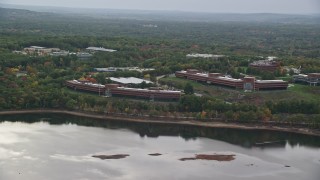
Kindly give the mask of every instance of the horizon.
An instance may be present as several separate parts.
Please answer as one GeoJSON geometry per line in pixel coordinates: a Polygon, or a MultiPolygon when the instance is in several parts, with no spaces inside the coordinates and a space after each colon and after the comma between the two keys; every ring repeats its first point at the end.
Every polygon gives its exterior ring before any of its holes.
{"type": "Polygon", "coordinates": [[[142,9],[122,9],[118,8],[90,7],[74,7],[54,6],[33,5],[8,4],[6,3],[0,3],[0,8],[15,9],[27,10],[31,11],[42,12],[58,12],[60,11],[56,11],[60,8],[62,11],[62,9],[66,10],[70,9],[71,10],[89,10],[94,11],[92,10],[97,10],[101,11],[101,10],[122,11],[126,11],[147,12],[160,12],[179,13],[183,13],[204,14],[221,14],[221,15],[225,14],[232,15],[232,14],[237,15],[243,15],[258,14],[263,15],[261,14],[280,15],[289,15],[310,16],[320,16],[320,12],[308,13],[291,13],[271,12],[214,12],[198,11],[178,10],[162,10],[142,9]],[[45,8],[46,9],[41,9],[41,8],[45,8]],[[55,11],[50,11],[51,10],[55,10],[55,11]]]}
{"type": "MultiPolygon", "coordinates": [[[[307,0],[306,2],[302,2],[296,3],[300,0],[277,0],[262,1],[256,2],[256,0],[242,0],[239,2],[233,2],[233,6],[226,5],[229,3],[225,3],[215,4],[218,0],[211,0],[209,3],[208,0],[202,0],[202,2],[206,2],[210,5],[216,5],[211,9],[206,7],[205,8],[206,4],[197,3],[197,6],[189,7],[196,0],[187,0],[187,3],[180,7],[181,4],[175,4],[178,0],[172,0],[173,4],[163,5],[157,7],[148,5],[144,6],[140,6],[140,4],[136,4],[131,6],[125,5],[121,5],[116,2],[112,0],[103,1],[104,3],[100,6],[92,5],[88,5],[85,1],[80,4],[73,4],[75,0],[64,2],[61,0],[57,0],[49,2],[45,2],[36,0],[0,0],[0,5],[16,6],[40,8],[58,8],[92,10],[122,10],[145,11],[181,12],[203,13],[218,14],[276,14],[309,15],[320,14],[320,2],[317,2],[317,0],[307,0]],[[290,1],[292,5],[288,6],[283,9],[280,5],[289,1],[290,1]],[[241,4],[241,2],[246,3],[254,1],[256,3],[245,4],[241,4]],[[111,5],[107,3],[111,1],[111,5]],[[262,8],[259,6],[266,6],[262,8]]],[[[90,4],[97,4],[101,3],[101,0],[92,0],[90,4]]],[[[135,0],[135,2],[142,2],[147,0],[135,0]]],[[[229,2],[232,0],[228,0],[225,2],[229,2]]],[[[129,0],[122,0],[121,2],[125,1],[129,0]]]]}

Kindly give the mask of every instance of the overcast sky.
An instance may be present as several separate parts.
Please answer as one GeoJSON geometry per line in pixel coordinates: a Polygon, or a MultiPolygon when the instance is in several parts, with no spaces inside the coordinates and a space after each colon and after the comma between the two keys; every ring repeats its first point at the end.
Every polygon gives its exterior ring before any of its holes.
{"type": "Polygon", "coordinates": [[[320,0],[0,0],[0,2],[8,4],[30,5],[45,6],[73,7],[90,8],[126,9],[158,10],[176,10],[183,11],[206,12],[215,12],[222,13],[220,12],[237,13],[274,13],[297,14],[309,14],[320,13],[320,0]]]}

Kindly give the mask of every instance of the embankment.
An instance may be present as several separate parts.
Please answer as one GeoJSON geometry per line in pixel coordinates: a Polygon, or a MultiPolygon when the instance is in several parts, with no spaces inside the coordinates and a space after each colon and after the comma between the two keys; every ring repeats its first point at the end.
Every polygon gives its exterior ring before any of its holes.
{"type": "Polygon", "coordinates": [[[36,109],[34,110],[20,110],[0,111],[0,115],[7,115],[30,114],[54,113],[59,114],[66,114],[76,116],[91,118],[104,120],[121,121],[127,121],[141,123],[167,124],[185,125],[189,125],[201,127],[226,128],[236,129],[261,130],[278,131],[296,133],[316,136],[320,136],[320,130],[311,129],[306,127],[282,126],[278,126],[269,124],[262,124],[257,123],[253,124],[247,123],[230,123],[219,121],[213,121],[207,122],[194,120],[182,119],[174,119],[170,120],[170,118],[160,118],[162,119],[150,117],[146,118],[147,117],[132,116],[105,114],[98,114],[82,112],[74,111],[61,110],[49,109],[36,109]]]}

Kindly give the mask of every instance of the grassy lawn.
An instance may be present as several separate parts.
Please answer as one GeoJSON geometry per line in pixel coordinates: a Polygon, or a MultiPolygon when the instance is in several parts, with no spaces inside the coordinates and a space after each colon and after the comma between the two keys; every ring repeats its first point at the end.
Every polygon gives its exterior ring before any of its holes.
{"type": "Polygon", "coordinates": [[[224,100],[225,99],[230,99],[237,98],[241,92],[240,90],[224,87],[212,85],[204,83],[201,83],[194,81],[186,79],[173,77],[165,77],[167,78],[163,78],[159,81],[163,84],[167,84],[167,85],[175,87],[179,89],[183,89],[186,84],[189,83],[193,86],[195,92],[207,96],[215,97],[215,98],[224,100]]]}
{"type": "Polygon", "coordinates": [[[289,86],[287,90],[283,90],[265,91],[259,91],[248,94],[247,97],[251,97],[248,99],[250,99],[257,104],[262,104],[267,101],[272,100],[270,101],[274,101],[289,100],[287,101],[293,100],[297,100],[316,101],[320,101],[320,86],[312,87],[305,85],[297,84],[293,84],[289,86]]]}
{"type": "Polygon", "coordinates": [[[180,89],[183,89],[186,83],[190,83],[194,88],[195,92],[205,95],[224,100],[232,99],[235,100],[240,96],[238,95],[243,95],[243,98],[239,99],[239,101],[250,103],[258,104],[263,104],[267,101],[271,100],[273,101],[288,100],[294,100],[292,99],[301,100],[307,100],[307,101],[311,100],[320,101],[320,86],[315,86],[317,87],[312,86],[297,84],[293,84],[288,87],[288,90],[272,90],[264,91],[248,92],[246,93],[241,90],[232,89],[213,85],[199,83],[194,81],[180,78],[172,77],[161,78],[162,83],[168,84],[180,89]]]}
{"type": "MultiPolygon", "coordinates": [[[[289,93],[290,92],[293,92],[298,98],[308,100],[313,100],[320,101],[320,86],[312,86],[297,84],[293,84],[293,86],[288,88],[289,93]]],[[[292,98],[294,98],[293,96],[292,98]]]]}
{"type": "Polygon", "coordinates": [[[202,84],[191,80],[184,79],[182,78],[170,77],[166,77],[161,79],[160,78],[160,82],[168,84],[173,84],[175,88],[176,87],[180,89],[183,89],[186,84],[189,83],[195,88],[199,88],[205,85],[202,84]]]}

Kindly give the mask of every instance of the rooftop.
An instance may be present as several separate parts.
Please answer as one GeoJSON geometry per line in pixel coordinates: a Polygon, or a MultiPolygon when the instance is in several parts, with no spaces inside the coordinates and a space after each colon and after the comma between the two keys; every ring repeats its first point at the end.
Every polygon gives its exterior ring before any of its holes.
{"type": "Polygon", "coordinates": [[[309,73],[309,75],[315,75],[319,76],[320,74],[320,73],[309,73]]]}
{"type": "Polygon", "coordinates": [[[279,65],[276,61],[270,60],[257,60],[259,61],[255,61],[251,63],[250,64],[250,65],[257,66],[279,66],[279,65]]]}
{"type": "Polygon", "coordinates": [[[208,77],[208,74],[204,73],[196,73],[196,75],[206,77],[208,77]]]}
{"type": "Polygon", "coordinates": [[[153,83],[153,82],[146,80],[138,78],[132,77],[126,77],[128,78],[120,77],[121,78],[110,77],[110,81],[111,79],[114,83],[115,82],[123,84],[139,84],[143,82],[149,83],[153,83]]]}
{"type": "Polygon", "coordinates": [[[268,60],[272,61],[273,60],[277,59],[277,57],[273,56],[268,56],[267,59],[268,60]]]}
{"type": "Polygon", "coordinates": [[[279,80],[256,80],[257,83],[283,83],[287,81],[279,80]]]}
{"type": "Polygon", "coordinates": [[[207,54],[203,54],[194,53],[190,54],[187,54],[186,57],[202,58],[220,58],[225,56],[226,55],[221,55],[207,54]]]}
{"type": "Polygon", "coordinates": [[[112,52],[115,52],[117,50],[110,49],[106,49],[102,47],[89,47],[85,49],[95,51],[112,52]]]}
{"type": "Polygon", "coordinates": [[[293,75],[293,77],[308,77],[308,75],[304,74],[299,74],[297,75],[293,75]]]}
{"type": "Polygon", "coordinates": [[[84,83],[77,80],[69,80],[71,81],[67,81],[74,84],[82,84],[93,87],[98,87],[103,88],[106,86],[101,84],[96,84],[89,82],[84,82],[84,83]]]}
{"type": "Polygon", "coordinates": [[[149,71],[153,71],[156,69],[152,68],[147,68],[131,67],[108,67],[106,68],[94,68],[95,71],[102,72],[112,72],[120,70],[123,71],[135,71],[142,72],[149,71]]]}
{"type": "Polygon", "coordinates": [[[81,52],[77,53],[77,56],[80,57],[92,57],[93,55],[89,53],[84,52],[81,52]]]}
{"type": "Polygon", "coordinates": [[[218,76],[220,77],[215,77],[215,79],[219,79],[227,81],[236,82],[241,82],[244,80],[232,78],[223,76],[218,76]]]}
{"type": "Polygon", "coordinates": [[[181,91],[177,91],[165,90],[153,90],[147,89],[131,88],[121,87],[117,87],[117,89],[119,89],[131,91],[135,91],[148,92],[154,92],[169,93],[179,93],[180,95],[181,91]]]}
{"type": "Polygon", "coordinates": [[[30,48],[40,49],[44,49],[46,47],[36,46],[30,46],[30,48]]]}

